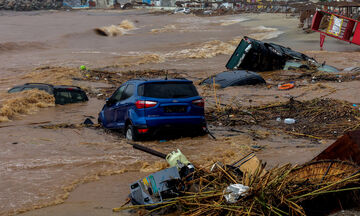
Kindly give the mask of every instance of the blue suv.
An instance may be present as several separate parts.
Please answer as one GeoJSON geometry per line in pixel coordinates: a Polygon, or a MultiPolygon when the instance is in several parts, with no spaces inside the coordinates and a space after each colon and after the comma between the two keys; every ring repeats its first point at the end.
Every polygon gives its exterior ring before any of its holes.
{"type": "Polygon", "coordinates": [[[204,101],[199,95],[195,87],[191,81],[184,79],[172,79],[170,80],[130,80],[121,85],[106,102],[103,108],[99,114],[99,122],[103,127],[111,129],[120,129],[124,130],[126,138],[130,140],[137,140],[142,137],[153,135],[163,129],[188,129],[201,133],[205,131],[206,125],[204,114],[204,101]]]}

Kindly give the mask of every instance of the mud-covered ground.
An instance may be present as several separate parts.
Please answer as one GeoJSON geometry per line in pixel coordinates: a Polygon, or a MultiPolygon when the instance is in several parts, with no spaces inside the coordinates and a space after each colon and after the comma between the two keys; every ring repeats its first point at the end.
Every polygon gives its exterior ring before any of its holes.
{"type": "MultiPolygon", "coordinates": [[[[193,15],[174,14],[158,15],[145,9],[124,11],[108,10],[9,12],[0,12],[0,104],[0,148],[0,216],[22,212],[26,215],[110,215],[112,207],[118,207],[128,195],[128,184],[149,173],[166,167],[165,161],[134,149],[125,141],[122,134],[98,128],[88,128],[77,125],[89,117],[96,121],[97,115],[104,103],[104,98],[126,79],[137,77],[164,77],[167,72],[171,76],[188,78],[196,83],[209,76],[225,70],[224,66],[243,35],[285,45],[341,69],[359,66],[359,47],[327,37],[324,51],[319,51],[319,37],[318,33],[306,34],[297,28],[298,19],[279,14],[253,14],[211,17],[197,17],[193,15]],[[67,105],[54,105],[52,99],[36,91],[11,95],[5,92],[12,86],[26,82],[45,82],[55,84],[70,84],[82,86],[91,98],[87,103],[67,105]],[[113,36],[107,37],[96,34],[94,29],[103,27],[109,28],[113,36]],[[90,71],[83,72],[78,69],[80,65],[86,65],[90,71]],[[77,124],[70,127],[62,127],[70,124],[77,124]]],[[[266,120],[266,124],[227,124],[223,121],[210,121],[210,128],[218,140],[207,137],[179,137],[162,143],[158,140],[143,142],[142,144],[166,153],[178,148],[194,163],[205,165],[217,160],[232,161],[251,151],[257,151],[257,156],[271,166],[284,163],[305,163],[336,139],[336,135],[317,139],[285,133],[285,125],[266,120]]],[[[257,106],[280,102],[287,102],[291,96],[300,101],[329,98],[348,102],[352,104],[360,104],[360,82],[357,78],[325,80],[319,79],[313,82],[308,78],[298,79],[296,88],[286,91],[278,91],[276,85],[288,79],[278,74],[265,73],[264,77],[270,86],[247,86],[216,89],[216,100],[223,106],[233,105],[238,107],[257,106]]],[[[207,110],[215,109],[214,89],[198,85],[199,93],[205,97],[207,110]]],[[[312,124],[322,124],[321,120],[312,124]]],[[[338,115],[333,110],[332,115],[338,115]]]]}

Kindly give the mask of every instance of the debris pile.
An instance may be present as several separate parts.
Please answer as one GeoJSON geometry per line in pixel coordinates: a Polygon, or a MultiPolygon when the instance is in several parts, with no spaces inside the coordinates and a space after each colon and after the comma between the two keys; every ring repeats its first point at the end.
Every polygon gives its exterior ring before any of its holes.
{"type": "Polygon", "coordinates": [[[353,130],[360,127],[360,111],[354,105],[344,101],[329,99],[315,99],[307,101],[298,101],[291,98],[288,102],[276,103],[253,107],[232,107],[230,106],[218,108],[207,108],[207,121],[214,123],[220,123],[226,126],[259,124],[259,125],[274,129],[281,129],[290,134],[302,136],[307,136],[313,138],[335,138],[343,134],[348,131],[353,130]],[[281,119],[290,118],[297,120],[295,124],[284,124],[275,120],[279,118],[281,119]]]}
{"type": "Polygon", "coordinates": [[[306,80],[306,82],[330,81],[341,82],[351,81],[356,80],[360,80],[360,71],[342,71],[334,73],[330,72],[319,71],[317,67],[308,67],[304,66],[300,68],[289,67],[288,70],[279,70],[267,72],[262,72],[262,77],[263,77],[271,82],[286,81],[290,80],[295,81],[302,81],[306,80]]]}
{"type": "Polygon", "coordinates": [[[242,172],[240,168],[229,165],[225,166],[218,162],[211,167],[205,167],[195,166],[195,171],[182,178],[178,186],[177,195],[173,198],[164,199],[160,202],[144,205],[123,206],[112,210],[119,211],[127,209],[133,209],[146,208],[148,214],[153,213],[160,214],[165,212],[165,209],[177,209],[178,213],[185,215],[299,215],[311,215],[317,210],[325,210],[322,212],[317,212],[317,215],[324,215],[335,210],[339,210],[343,207],[348,208],[356,205],[359,200],[360,179],[359,168],[353,163],[336,161],[332,163],[332,168],[329,170],[329,163],[325,161],[307,163],[302,166],[293,166],[288,164],[265,171],[265,165],[260,163],[257,167],[249,171],[242,172]],[[343,198],[340,201],[332,195],[343,198]],[[350,198],[351,202],[342,202],[350,198]]]}

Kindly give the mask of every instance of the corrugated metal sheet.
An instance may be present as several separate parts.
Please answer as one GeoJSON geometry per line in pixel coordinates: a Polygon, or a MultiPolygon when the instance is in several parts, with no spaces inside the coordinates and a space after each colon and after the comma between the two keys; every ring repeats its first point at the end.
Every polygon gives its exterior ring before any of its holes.
{"type": "Polygon", "coordinates": [[[359,165],[360,165],[360,130],[355,130],[357,131],[352,131],[347,133],[340,138],[334,143],[327,148],[313,159],[313,160],[334,159],[352,161],[359,165]]]}

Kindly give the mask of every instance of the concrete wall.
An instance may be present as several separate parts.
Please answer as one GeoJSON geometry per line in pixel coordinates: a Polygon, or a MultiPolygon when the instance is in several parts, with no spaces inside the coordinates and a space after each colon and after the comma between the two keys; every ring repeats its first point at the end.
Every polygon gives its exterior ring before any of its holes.
{"type": "Polygon", "coordinates": [[[31,10],[50,9],[57,9],[61,7],[62,7],[62,0],[0,0],[0,9],[7,10],[13,10],[26,11],[31,10]]]}

